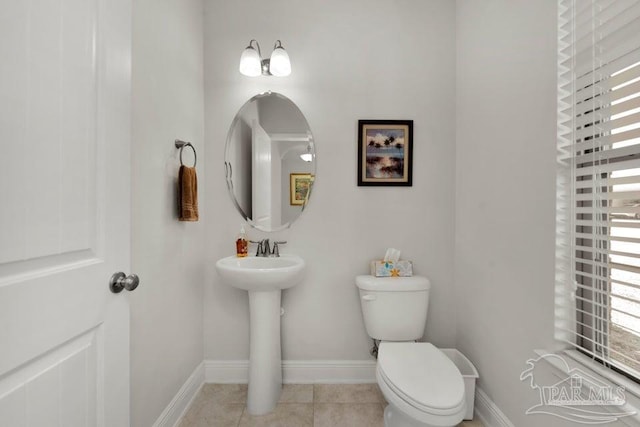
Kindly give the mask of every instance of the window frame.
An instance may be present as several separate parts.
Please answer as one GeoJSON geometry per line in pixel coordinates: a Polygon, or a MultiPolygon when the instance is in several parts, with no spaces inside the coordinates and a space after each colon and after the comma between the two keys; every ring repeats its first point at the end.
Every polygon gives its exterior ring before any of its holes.
{"type": "MultiPolygon", "coordinates": [[[[556,253],[556,338],[609,369],[640,383],[640,362],[627,365],[619,360],[631,359],[620,351],[612,351],[612,312],[627,313],[614,307],[613,299],[618,297],[612,292],[615,272],[637,268],[640,275],[640,265],[622,264],[612,261],[612,257],[624,257],[626,252],[640,258],[640,249],[630,252],[626,250],[614,256],[614,243],[625,237],[615,236],[614,228],[627,229],[624,224],[614,227],[615,200],[626,197],[624,190],[616,197],[614,176],[617,171],[626,171],[630,160],[640,161],[640,138],[630,138],[632,150],[617,150],[613,136],[615,115],[614,99],[618,94],[611,96],[618,87],[637,86],[640,80],[624,80],[616,86],[612,82],[620,80],[614,77],[627,69],[635,70],[628,75],[640,74],[640,36],[629,55],[638,60],[628,68],[616,68],[612,65],[619,60],[600,46],[609,37],[616,34],[618,22],[623,30],[630,24],[640,23],[640,5],[632,4],[629,8],[638,14],[630,17],[621,15],[629,3],[613,2],[617,15],[602,6],[601,0],[592,0],[590,9],[583,0],[559,0],[558,79],[558,143],[556,253]],[[593,64],[577,63],[580,56],[589,58],[589,53],[593,55],[593,64]],[[576,23],[581,20],[591,23],[592,27],[584,26],[576,31],[576,23]],[[598,38],[599,27],[606,28],[605,36],[598,38]],[[577,35],[591,32],[592,40],[577,35]],[[594,181],[591,186],[578,184],[589,180],[594,181]],[[600,62],[600,56],[607,58],[612,62],[600,62]],[[621,354],[622,358],[610,356],[615,352],[621,354]],[[614,265],[627,266],[617,270],[614,265]],[[581,169],[590,173],[580,174],[581,169]]],[[[640,186],[640,165],[635,176],[635,182],[640,186]]],[[[635,286],[640,294],[640,277],[635,286]]],[[[640,101],[640,89],[633,93],[640,101]]],[[[632,107],[628,115],[633,116],[637,114],[632,107]]],[[[640,219],[640,206],[634,218],[640,219]]],[[[632,302],[640,304],[640,295],[632,302]]],[[[636,315],[640,323],[640,306],[636,315]]],[[[640,124],[640,118],[633,125],[640,124]]],[[[635,227],[640,228],[639,220],[635,227]]]]}

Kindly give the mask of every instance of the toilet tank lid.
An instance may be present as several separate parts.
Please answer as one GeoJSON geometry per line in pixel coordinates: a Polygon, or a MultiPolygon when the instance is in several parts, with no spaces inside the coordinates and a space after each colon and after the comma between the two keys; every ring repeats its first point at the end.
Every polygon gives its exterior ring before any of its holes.
{"type": "Polygon", "coordinates": [[[375,291],[401,292],[414,291],[425,291],[430,289],[430,282],[427,278],[422,276],[402,277],[377,277],[369,275],[361,275],[356,277],[356,285],[360,290],[375,291]]]}

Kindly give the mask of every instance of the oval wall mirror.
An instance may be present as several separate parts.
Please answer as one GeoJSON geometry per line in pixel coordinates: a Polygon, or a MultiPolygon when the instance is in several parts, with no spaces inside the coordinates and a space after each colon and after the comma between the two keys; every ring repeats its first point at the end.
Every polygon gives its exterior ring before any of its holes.
{"type": "Polygon", "coordinates": [[[227,185],[233,202],[241,215],[252,227],[265,231],[277,231],[288,227],[297,219],[308,203],[315,180],[316,160],[314,141],[308,122],[296,104],[286,97],[277,93],[269,92],[255,96],[245,103],[236,115],[231,125],[227,138],[225,152],[225,169],[227,185]]]}

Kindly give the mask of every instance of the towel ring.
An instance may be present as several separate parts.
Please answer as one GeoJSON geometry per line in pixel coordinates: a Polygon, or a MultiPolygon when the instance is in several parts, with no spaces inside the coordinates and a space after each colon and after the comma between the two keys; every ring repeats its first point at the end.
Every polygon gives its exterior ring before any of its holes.
{"type": "Polygon", "coordinates": [[[191,143],[176,139],[175,142],[175,147],[180,149],[180,162],[183,167],[184,165],[182,157],[184,147],[189,147],[193,150],[194,156],[194,163],[192,167],[196,167],[197,161],[197,154],[195,148],[191,143]]]}

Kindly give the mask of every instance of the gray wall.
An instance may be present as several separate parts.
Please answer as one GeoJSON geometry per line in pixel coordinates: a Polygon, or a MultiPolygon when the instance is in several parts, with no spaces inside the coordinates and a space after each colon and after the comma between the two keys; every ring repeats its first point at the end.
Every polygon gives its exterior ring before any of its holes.
{"type": "MultiPolygon", "coordinates": [[[[282,318],[283,358],[290,360],[371,360],[368,350],[371,344],[364,328],[354,276],[367,273],[369,260],[383,256],[387,246],[402,249],[404,258],[413,260],[416,273],[427,275],[433,282],[427,339],[441,346],[455,346],[455,322],[451,315],[457,308],[453,287],[455,115],[455,2],[447,0],[378,0],[374,6],[367,0],[342,1],[338,0],[212,1],[205,2],[205,88],[208,188],[205,208],[212,214],[207,224],[205,307],[205,359],[236,360],[248,358],[248,300],[246,292],[236,290],[221,281],[214,268],[215,259],[234,254],[234,240],[242,221],[226,194],[222,157],[227,130],[238,109],[253,95],[268,90],[282,93],[294,101],[305,115],[314,134],[318,158],[317,180],[309,207],[288,231],[268,236],[290,242],[282,249],[301,255],[308,263],[307,277],[300,285],[285,292],[282,301],[287,314],[282,318]],[[409,188],[357,188],[357,119],[414,119],[414,185],[409,188]],[[238,74],[238,60],[250,38],[257,38],[266,57],[276,39],[281,39],[291,58],[293,71],[288,78],[263,77],[249,78],[238,74]]],[[[265,235],[252,229],[248,234],[253,241],[265,235]]]]}
{"type": "Polygon", "coordinates": [[[457,345],[474,363],[480,372],[479,385],[518,427],[548,425],[575,425],[550,416],[525,416],[525,410],[536,403],[539,394],[518,379],[529,358],[535,357],[533,349],[550,349],[553,345],[554,292],[556,94],[556,1],[457,0],[457,99],[455,277],[457,301],[457,345]]]}
{"type": "MultiPolygon", "coordinates": [[[[204,279],[204,221],[210,216],[201,207],[201,222],[179,223],[176,214],[176,182],[179,163],[178,153],[173,144],[175,138],[193,141],[198,153],[198,173],[201,204],[208,187],[204,172],[205,158],[203,102],[203,55],[202,0],[133,0],[133,123],[132,154],[133,158],[132,231],[132,268],[141,278],[141,286],[129,295],[131,302],[131,426],[147,427],[152,425],[201,361],[203,356],[202,296],[204,279]]],[[[185,151],[185,161],[191,163],[190,153],[185,151]]]]}

